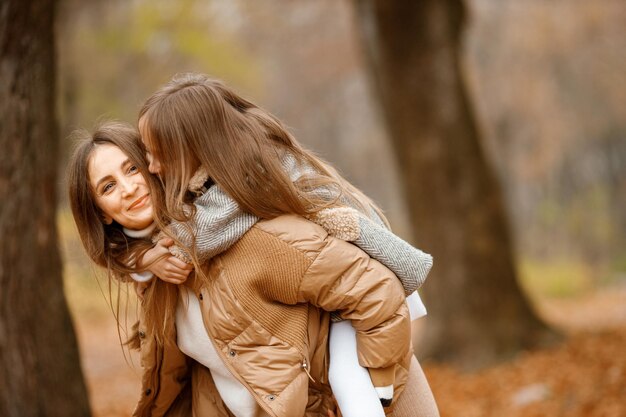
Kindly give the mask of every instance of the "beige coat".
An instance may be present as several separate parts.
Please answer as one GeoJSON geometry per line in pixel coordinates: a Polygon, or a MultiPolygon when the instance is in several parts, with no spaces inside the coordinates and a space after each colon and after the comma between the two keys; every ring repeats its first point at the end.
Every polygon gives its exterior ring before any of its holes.
{"type": "MultiPolygon", "coordinates": [[[[322,227],[299,217],[286,215],[269,221],[260,221],[227,251],[208,262],[204,270],[208,280],[193,279],[191,285],[200,301],[205,327],[224,363],[237,379],[246,386],[262,408],[272,417],[326,416],[326,410],[335,408],[328,382],[327,342],[330,312],[337,311],[343,318],[351,320],[356,330],[359,360],[381,384],[393,381],[397,399],[405,384],[411,356],[409,315],[401,282],[386,268],[353,245],[329,236],[322,227]]],[[[142,395],[133,416],[180,416],[225,417],[230,415],[217,393],[209,371],[180,352],[175,345],[176,337],[172,334],[169,342],[160,347],[140,323],[138,333],[141,343],[142,395]]]]}

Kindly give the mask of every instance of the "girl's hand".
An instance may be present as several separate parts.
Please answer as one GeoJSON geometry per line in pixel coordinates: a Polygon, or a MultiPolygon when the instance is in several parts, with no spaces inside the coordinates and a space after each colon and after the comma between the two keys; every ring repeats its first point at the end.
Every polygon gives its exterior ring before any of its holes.
{"type": "Polygon", "coordinates": [[[169,238],[163,238],[157,242],[156,246],[146,252],[142,260],[142,264],[150,265],[147,269],[162,280],[169,283],[176,284],[180,284],[184,283],[193,269],[193,265],[188,264],[171,255],[168,248],[174,244],[173,240],[169,238]]]}

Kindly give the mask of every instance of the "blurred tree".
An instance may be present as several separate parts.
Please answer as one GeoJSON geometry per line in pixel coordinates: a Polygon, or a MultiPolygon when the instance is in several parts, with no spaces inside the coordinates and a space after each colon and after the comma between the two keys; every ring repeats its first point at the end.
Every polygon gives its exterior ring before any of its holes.
{"type": "Polygon", "coordinates": [[[86,389],[83,380],[76,340],[64,295],[55,221],[58,135],[55,117],[55,59],[53,30],[55,2],[51,0],[5,0],[0,9],[0,149],[0,198],[2,202],[0,216],[0,364],[0,415],[7,417],[64,416],[90,416],[86,389]]]}
{"type": "Polygon", "coordinates": [[[425,0],[413,2],[398,0],[355,0],[358,20],[371,73],[393,143],[410,210],[414,233],[420,246],[433,253],[436,268],[424,289],[430,313],[424,339],[418,348],[426,355],[472,367],[479,367],[509,357],[521,349],[532,347],[554,335],[533,313],[516,280],[509,229],[499,187],[481,147],[480,137],[463,80],[460,58],[460,46],[466,11],[461,0],[425,0]]]}

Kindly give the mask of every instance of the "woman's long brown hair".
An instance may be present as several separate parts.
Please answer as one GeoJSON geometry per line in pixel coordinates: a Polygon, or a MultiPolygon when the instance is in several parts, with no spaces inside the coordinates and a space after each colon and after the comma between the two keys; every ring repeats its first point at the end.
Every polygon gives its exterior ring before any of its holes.
{"type": "Polygon", "coordinates": [[[198,166],[203,166],[213,181],[220,186],[238,203],[242,210],[266,219],[289,213],[307,216],[327,207],[343,204],[347,201],[361,208],[364,213],[370,214],[372,210],[385,220],[381,212],[373,202],[343,178],[329,165],[301,146],[276,117],[237,94],[221,82],[201,74],[182,74],[177,76],[147,99],[139,112],[139,122],[142,135],[154,157],[161,163],[165,201],[155,202],[155,217],[160,225],[171,219],[187,221],[191,216],[182,209],[190,179],[198,166]],[[314,174],[305,175],[296,181],[292,181],[282,164],[286,155],[291,155],[299,166],[312,168],[314,174]],[[312,191],[323,189],[331,191],[323,194],[312,191]]]}
{"type": "MultiPolygon", "coordinates": [[[[137,130],[128,124],[117,122],[104,122],[95,128],[93,132],[79,131],[74,133],[76,144],[67,169],[67,178],[71,210],[83,245],[88,255],[94,263],[106,269],[109,281],[109,301],[119,327],[120,323],[120,291],[118,286],[117,301],[115,305],[112,289],[114,285],[112,281],[129,281],[128,273],[133,272],[131,259],[140,259],[146,251],[153,246],[151,241],[144,239],[133,239],[125,235],[120,224],[114,222],[108,225],[103,222],[102,214],[96,202],[89,175],[89,165],[94,149],[99,146],[108,145],[117,146],[136,165],[150,187],[153,200],[161,200],[162,189],[158,180],[150,174],[137,130]]],[[[146,290],[143,301],[144,319],[148,331],[162,344],[167,339],[163,336],[173,327],[177,296],[177,287],[154,278],[146,290]]]]}

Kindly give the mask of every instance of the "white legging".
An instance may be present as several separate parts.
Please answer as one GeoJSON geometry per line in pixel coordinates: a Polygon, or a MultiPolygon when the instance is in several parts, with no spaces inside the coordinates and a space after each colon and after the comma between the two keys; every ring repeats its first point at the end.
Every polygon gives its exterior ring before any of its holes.
{"type": "Polygon", "coordinates": [[[384,410],[372,383],[368,371],[358,363],[356,340],[356,332],[349,320],[331,323],[329,335],[329,382],[343,417],[385,417],[384,410]]]}
{"type": "MultiPolygon", "coordinates": [[[[331,324],[329,336],[329,381],[343,417],[384,417],[385,413],[371,381],[368,371],[358,363],[356,344],[356,333],[349,320],[331,324]]],[[[439,413],[434,397],[423,372],[417,360],[414,356],[411,362],[408,379],[403,393],[395,403],[393,417],[438,417],[439,413]]]]}

